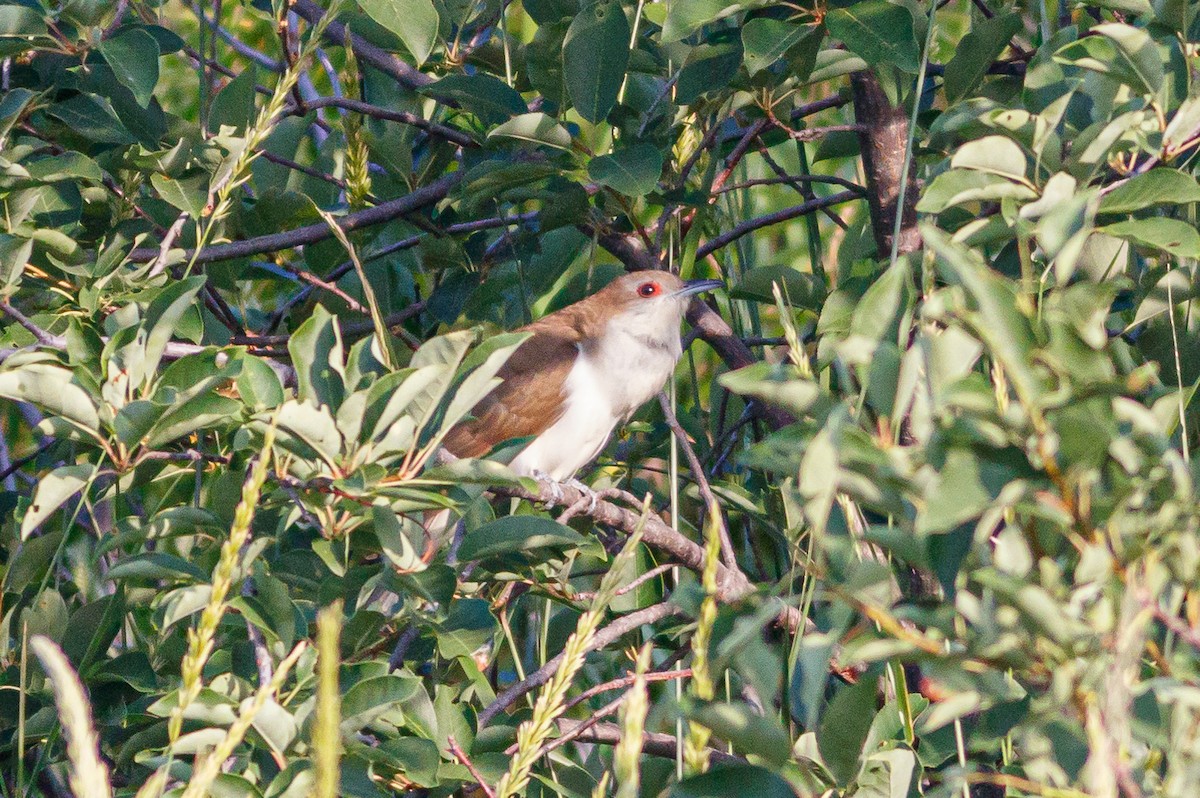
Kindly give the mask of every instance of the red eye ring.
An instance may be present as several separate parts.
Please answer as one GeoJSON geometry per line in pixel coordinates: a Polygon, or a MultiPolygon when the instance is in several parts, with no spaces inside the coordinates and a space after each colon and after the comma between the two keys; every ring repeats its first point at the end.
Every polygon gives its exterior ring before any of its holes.
{"type": "Polygon", "coordinates": [[[647,282],[638,286],[637,291],[638,295],[644,298],[650,298],[656,296],[661,293],[661,288],[657,282],[647,282]]]}

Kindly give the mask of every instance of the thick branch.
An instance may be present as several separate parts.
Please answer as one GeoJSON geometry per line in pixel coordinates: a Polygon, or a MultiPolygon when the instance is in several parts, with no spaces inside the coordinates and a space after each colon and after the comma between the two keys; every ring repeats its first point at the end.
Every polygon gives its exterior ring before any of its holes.
{"type": "MultiPolygon", "coordinates": [[[[321,241],[333,235],[329,225],[322,222],[286,231],[228,243],[209,246],[197,253],[190,250],[184,252],[184,259],[204,263],[226,260],[288,249],[321,241]]],[[[437,202],[444,198],[461,178],[462,172],[453,172],[406,195],[340,218],[337,223],[344,231],[349,232],[390,221],[437,202]]],[[[158,256],[158,248],[144,247],[132,250],[129,257],[136,262],[147,262],[158,256]]]]}
{"type": "Polygon", "coordinates": [[[859,135],[873,231],[879,255],[886,258],[892,250],[898,212],[902,214],[897,250],[901,255],[921,248],[921,240],[917,225],[916,207],[918,188],[913,163],[909,164],[906,195],[901,203],[900,193],[909,129],[909,120],[903,108],[893,107],[874,76],[866,71],[851,75],[856,122],[862,126],[859,135]]]}
{"type": "MultiPolygon", "coordinates": [[[[705,556],[703,548],[670,527],[654,515],[647,515],[643,524],[641,513],[602,500],[596,502],[595,507],[582,513],[601,523],[630,533],[642,524],[643,540],[647,545],[671,555],[673,559],[688,569],[699,572],[703,569],[705,556]]],[[[535,493],[519,488],[505,487],[493,489],[495,493],[551,505],[556,500],[569,508],[588,497],[568,483],[558,483],[561,495],[557,496],[553,486],[539,483],[539,492],[535,493]]],[[[718,564],[718,598],[725,602],[734,601],[753,591],[753,586],[742,572],[728,568],[723,564],[718,564]]]]}

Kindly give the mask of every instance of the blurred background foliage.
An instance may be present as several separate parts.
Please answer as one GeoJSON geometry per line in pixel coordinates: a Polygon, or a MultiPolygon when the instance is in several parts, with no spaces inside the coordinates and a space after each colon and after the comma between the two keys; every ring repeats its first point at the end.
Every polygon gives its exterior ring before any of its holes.
{"type": "Polygon", "coordinates": [[[6,0],[0,21],[0,795],[291,796],[479,795],[1035,796],[1193,796],[1200,781],[1200,555],[1195,387],[1200,380],[1195,153],[1200,136],[1196,4],[1177,0],[1095,2],[643,0],[214,0],[6,0]],[[438,442],[487,390],[518,339],[502,333],[580,298],[631,267],[723,278],[728,289],[689,313],[689,346],[669,395],[641,411],[583,475],[605,500],[550,508],[502,466],[511,448],[486,461],[440,462],[438,442]],[[457,533],[428,534],[422,523],[443,509],[464,521],[457,533]]]}

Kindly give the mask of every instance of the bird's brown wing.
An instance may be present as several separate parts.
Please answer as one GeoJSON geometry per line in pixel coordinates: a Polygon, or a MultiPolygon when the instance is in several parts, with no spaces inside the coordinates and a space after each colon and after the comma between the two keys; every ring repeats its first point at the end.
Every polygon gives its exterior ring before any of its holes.
{"type": "Polygon", "coordinates": [[[538,322],[525,329],[534,334],[513,353],[497,375],[504,381],[472,409],[472,416],[454,427],[444,441],[445,449],[459,457],[480,457],[505,440],[538,435],[557,421],[564,411],[565,382],[579,352],[577,346],[578,334],[571,328],[547,330],[538,322]]]}

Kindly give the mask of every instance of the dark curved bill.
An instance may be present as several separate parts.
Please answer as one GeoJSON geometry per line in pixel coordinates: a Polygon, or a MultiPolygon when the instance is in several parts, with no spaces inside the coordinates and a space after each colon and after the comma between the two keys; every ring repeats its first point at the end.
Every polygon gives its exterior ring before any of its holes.
{"type": "Polygon", "coordinates": [[[720,280],[704,279],[702,280],[693,280],[685,281],[683,288],[674,293],[677,296],[688,296],[713,290],[724,287],[724,283],[720,280]]]}

